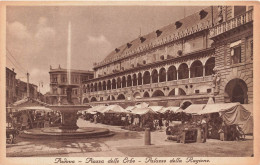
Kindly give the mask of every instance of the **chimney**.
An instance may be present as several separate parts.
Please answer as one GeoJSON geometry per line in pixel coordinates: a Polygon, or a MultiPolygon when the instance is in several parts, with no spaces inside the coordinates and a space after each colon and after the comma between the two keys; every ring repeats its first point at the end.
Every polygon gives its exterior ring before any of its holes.
{"type": "Polygon", "coordinates": [[[177,21],[175,22],[176,28],[176,29],[180,28],[182,25],[183,24],[179,21],[177,21]]]}
{"type": "Polygon", "coordinates": [[[140,38],[142,44],[146,39],[147,38],[141,37],[140,38]]]}
{"type": "Polygon", "coordinates": [[[162,31],[158,30],[156,30],[157,37],[159,37],[162,33],[162,31]]]}
{"type": "Polygon", "coordinates": [[[117,48],[115,49],[116,53],[117,53],[121,50],[117,48]]]}
{"type": "Polygon", "coordinates": [[[127,43],[127,47],[129,48],[133,45],[131,43],[127,43]]]}

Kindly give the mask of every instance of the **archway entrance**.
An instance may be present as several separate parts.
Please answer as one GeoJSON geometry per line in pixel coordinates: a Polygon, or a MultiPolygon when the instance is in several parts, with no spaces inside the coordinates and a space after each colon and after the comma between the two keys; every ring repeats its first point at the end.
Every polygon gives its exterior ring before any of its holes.
{"type": "Polygon", "coordinates": [[[238,102],[242,104],[247,104],[248,102],[248,97],[247,93],[248,89],[246,84],[243,80],[236,78],[237,79],[233,79],[228,82],[225,88],[225,102],[238,102]]]}

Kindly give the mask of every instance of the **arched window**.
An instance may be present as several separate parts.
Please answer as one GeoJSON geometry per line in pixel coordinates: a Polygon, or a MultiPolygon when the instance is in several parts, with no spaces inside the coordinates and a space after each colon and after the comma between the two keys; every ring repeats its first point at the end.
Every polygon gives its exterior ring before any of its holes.
{"type": "Polygon", "coordinates": [[[93,83],[91,83],[90,90],[92,93],[94,90],[94,88],[93,83]]]}
{"type": "Polygon", "coordinates": [[[133,86],[137,86],[137,77],[135,73],[133,76],[133,86]]]}
{"type": "Polygon", "coordinates": [[[142,74],[140,73],[138,73],[138,85],[142,85],[142,74]]]}
{"type": "Polygon", "coordinates": [[[143,95],[143,97],[150,97],[149,93],[146,91],[143,95]]]}
{"type": "Polygon", "coordinates": [[[168,96],[174,96],[175,94],[175,89],[173,89],[169,92],[168,96]]]}
{"type": "Polygon", "coordinates": [[[149,84],[150,82],[150,72],[149,71],[145,71],[143,77],[143,84],[149,84]]]}
{"type": "Polygon", "coordinates": [[[86,88],[87,92],[90,92],[90,85],[88,83],[86,88]]]}
{"type": "Polygon", "coordinates": [[[97,91],[97,83],[95,83],[94,86],[94,91],[97,91]]]}
{"type": "Polygon", "coordinates": [[[107,90],[111,90],[111,82],[112,81],[108,80],[107,85],[107,90]]]}
{"type": "Polygon", "coordinates": [[[157,90],[153,93],[152,97],[164,96],[164,94],[161,90],[157,90]]]}
{"type": "Polygon", "coordinates": [[[214,73],[213,70],[215,66],[215,57],[213,57],[209,58],[206,62],[205,67],[205,76],[208,76],[213,74],[214,73]]]}
{"type": "Polygon", "coordinates": [[[89,102],[88,98],[84,98],[83,103],[84,104],[85,103],[89,103],[89,102]]]}
{"type": "Polygon", "coordinates": [[[103,90],[106,90],[106,81],[103,81],[103,90]]]}
{"type": "Polygon", "coordinates": [[[159,82],[165,82],[166,80],[166,72],[165,68],[161,68],[159,72],[159,82]]]}
{"type": "Polygon", "coordinates": [[[179,66],[178,73],[178,79],[185,79],[189,78],[189,72],[188,65],[184,63],[183,63],[179,66]]]}
{"type": "Polygon", "coordinates": [[[117,88],[121,88],[121,78],[119,76],[117,79],[117,88]]]}
{"type": "Polygon", "coordinates": [[[122,78],[122,88],[126,87],[126,77],[124,75],[122,78]]]}
{"type": "Polygon", "coordinates": [[[196,77],[202,77],[203,75],[203,66],[201,62],[202,61],[197,60],[193,62],[190,69],[191,74],[191,78],[196,77]]]}
{"type": "Polygon", "coordinates": [[[94,97],[92,97],[91,100],[91,102],[96,102],[98,100],[94,97]]]}
{"type": "Polygon", "coordinates": [[[152,72],[152,83],[158,83],[158,72],[155,68],[152,72]]]}
{"type": "Polygon", "coordinates": [[[125,96],[123,94],[119,94],[117,98],[117,100],[125,100],[125,96]]]}
{"type": "Polygon", "coordinates": [[[179,95],[186,95],[186,92],[181,88],[179,88],[179,95]]]}
{"type": "Polygon", "coordinates": [[[177,71],[175,66],[170,66],[167,72],[168,81],[177,80],[177,71]]]}
{"type": "Polygon", "coordinates": [[[116,89],[116,80],[114,79],[112,79],[112,89],[116,89]]]}
{"type": "Polygon", "coordinates": [[[102,83],[100,81],[98,84],[98,91],[101,91],[102,89],[102,83]]]}
{"type": "Polygon", "coordinates": [[[132,80],[131,75],[128,75],[127,78],[127,87],[132,86],[132,80]]]}

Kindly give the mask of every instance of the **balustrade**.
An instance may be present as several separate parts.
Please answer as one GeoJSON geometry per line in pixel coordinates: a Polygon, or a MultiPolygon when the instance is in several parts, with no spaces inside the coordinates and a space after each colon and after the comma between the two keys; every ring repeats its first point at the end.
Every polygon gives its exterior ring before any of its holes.
{"type": "Polygon", "coordinates": [[[253,21],[253,10],[250,10],[246,12],[245,13],[231,19],[225,22],[215,26],[210,29],[210,38],[216,37],[217,36],[225,32],[240,26],[252,21],[253,21]]]}

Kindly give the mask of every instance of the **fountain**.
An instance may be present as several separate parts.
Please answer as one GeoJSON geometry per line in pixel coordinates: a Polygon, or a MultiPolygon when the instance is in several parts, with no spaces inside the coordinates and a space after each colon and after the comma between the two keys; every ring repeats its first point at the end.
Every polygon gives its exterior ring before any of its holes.
{"type": "Polygon", "coordinates": [[[61,113],[61,117],[62,121],[60,126],[58,127],[37,128],[23,131],[24,132],[20,134],[21,137],[30,138],[48,138],[62,139],[77,138],[84,138],[101,137],[113,135],[114,134],[107,129],[103,128],[89,127],[79,128],[77,125],[77,112],[81,110],[85,110],[91,107],[88,105],[74,105],[71,97],[73,88],[77,88],[80,86],[72,84],[71,83],[71,47],[70,49],[71,41],[71,26],[69,22],[68,33],[68,47],[67,66],[68,72],[67,70],[68,83],[66,84],[59,85],[60,88],[64,88],[66,89],[67,99],[67,103],[65,104],[51,105],[45,106],[53,110],[59,111],[61,113]]]}

